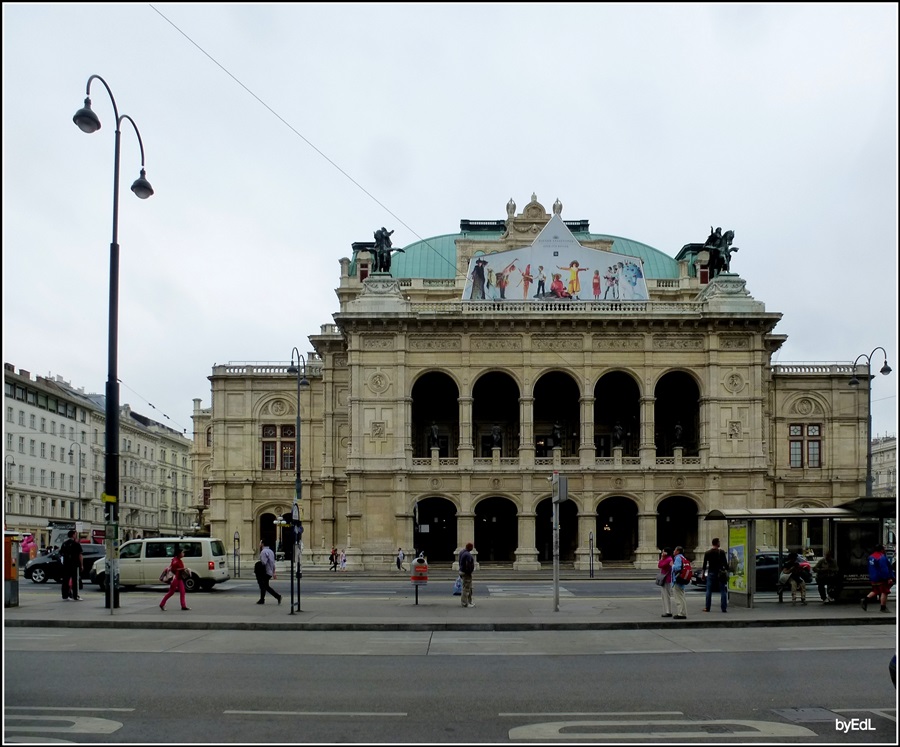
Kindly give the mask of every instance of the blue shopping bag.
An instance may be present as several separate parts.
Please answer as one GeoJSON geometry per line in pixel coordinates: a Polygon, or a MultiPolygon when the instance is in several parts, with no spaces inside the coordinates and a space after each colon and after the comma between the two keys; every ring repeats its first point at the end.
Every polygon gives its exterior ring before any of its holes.
{"type": "Polygon", "coordinates": [[[457,577],[454,584],[453,591],[453,595],[461,595],[462,591],[462,582],[461,577],[457,577]]]}

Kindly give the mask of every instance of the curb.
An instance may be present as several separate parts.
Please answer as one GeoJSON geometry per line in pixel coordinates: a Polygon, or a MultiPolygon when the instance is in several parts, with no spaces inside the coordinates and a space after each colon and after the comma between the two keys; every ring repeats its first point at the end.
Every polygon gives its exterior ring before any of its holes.
{"type": "Polygon", "coordinates": [[[107,620],[61,620],[7,619],[4,623],[5,628],[88,628],[111,629],[274,631],[398,631],[421,632],[425,631],[444,632],[478,631],[485,632],[562,631],[657,630],[677,628],[706,629],[770,627],[813,627],[827,625],[895,625],[895,617],[880,617],[864,621],[858,618],[830,619],[728,620],[717,622],[698,620],[671,622],[522,622],[446,623],[436,622],[414,623],[324,623],[287,621],[282,623],[261,622],[169,621],[107,620]]]}

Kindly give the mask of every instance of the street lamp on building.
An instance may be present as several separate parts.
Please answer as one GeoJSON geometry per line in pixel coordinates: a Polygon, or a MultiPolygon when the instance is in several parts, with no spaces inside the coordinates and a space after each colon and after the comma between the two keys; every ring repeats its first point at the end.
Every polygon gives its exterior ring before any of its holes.
{"type": "Polygon", "coordinates": [[[126,119],[130,122],[137,136],[141,154],[140,177],[132,184],[131,189],[139,199],[148,199],[154,192],[146,177],[143,145],[137,125],[129,115],[119,115],[115,99],[106,81],[98,75],[91,75],[87,81],[84,105],[73,117],[73,122],[85,133],[93,133],[101,128],[100,120],[91,108],[90,90],[93,80],[99,80],[107,90],[113,107],[116,124],[115,130],[112,234],[110,247],[109,290],[108,367],[105,402],[104,489],[103,499],[105,508],[107,555],[110,571],[107,577],[113,581],[107,584],[106,605],[112,613],[114,607],[119,605],[115,580],[117,576],[119,466],[119,390],[117,370],[119,246],[118,241],[118,203],[120,158],[121,122],[126,119]]]}
{"type": "Polygon", "coordinates": [[[860,382],[856,375],[856,365],[862,359],[866,360],[868,385],[867,392],[868,403],[867,416],[867,440],[866,445],[867,449],[866,468],[866,497],[871,498],[873,494],[872,473],[872,413],[871,409],[872,405],[871,384],[873,377],[871,373],[871,360],[877,351],[882,351],[884,358],[884,363],[879,372],[883,375],[889,375],[892,370],[887,362],[885,348],[878,346],[869,354],[859,354],[853,364],[853,376],[849,382],[849,386],[858,386],[860,382]]]}
{"type": "MultiPolygon", "coordinates": [[[[295,440],[295,494],[291,517],[293,547],[291,553],[291,607],[290,614],[294,615],[294,558],[299,540],[303,533],[301,507],[302,489],[300,454],[301,421],[300,400],[301,389],[309,387],[309,382],[306,377],[306,360],[295,346],[291,354],[291,364],[287,372],[296,376],[297,386],[295,440]],[[301,359],[303,364],[302,370],[300,366],[301,359]]],[[[302,575],[301,565],[302,557],[297,560],[297,610],[300,611],[300,579],[302,575]]]]}
{"type": "Polygon", "coordinates": [[[75,447],[78,447],[78,473],[77,477],[78,483],[78,521],[82,520],[82,454],[80,444],[76,442],[72,444],[69,450],[69,456],[73,455],[75,447]]]}

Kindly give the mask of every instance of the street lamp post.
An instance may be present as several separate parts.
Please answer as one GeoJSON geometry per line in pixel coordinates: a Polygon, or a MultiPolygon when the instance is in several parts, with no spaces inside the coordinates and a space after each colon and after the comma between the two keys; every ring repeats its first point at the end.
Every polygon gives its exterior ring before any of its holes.
{"type": "Polygon", "coordinates": [[[82,470],[81,472],[82,464],[82,453],[80,445],[78,442],[72,444],[69,450],[70,457],[74,453],[74,449],[78,447],[78,473],[77,477],[78,481],[78,520],[82,521],[82,470]]]}
{"type": "Polygon", "coordinates": [[[866,359],[868,385],[867,392],[868,405],[867,414],[867,440],[866,445],[867,449],[866,468],[866,497],[871,498],[873,494],[872,475],[872,416],[871,405],[872,401],[871,390],[871,384],[873,377],[871,373],[871,359],[879,349],[884,355],[884,363],[879,372],[883,375],[889,375],[892,370],[887,362],[885,348],[878,346],[869,354],[859,354],[853,364],[853,376],[849,382],[849,386],[859,386],[859,381],[856,375],[856,366],[860,359],[866,359]]]}
{"type": "Polygon", "coordinates": [[[106,606],[113,615],[113,608],[118,606],[117,573],[119,467],[119,391],[117,371],[118,303],[119,248],[118,241],[118,203],[120,159],[121,122],[126,119],[130,122],[137,136],[141,154],[141,165],[140,176],[130,188],[139,199],[148,199],[154,192],[146,177],[143,146],[139,131],[133,119],[127,115],[119,115],[114,97],[106,81],[98,75],[91,75],[87,81],[84,105],[73,117],[73,122],[85,133],[93,133],[101,128],[100,120],[91,108],[90,90],[93,80],[99,80],[107,90],[113,107],[116,124],[115,133],[112,236],[110,247],[109,290],[108,367],[106,389],[105,414],[104,477],[105,531],[109,568],[106,598],[106,606]]]}
{"type": "MultiPolygon", "coordinates": [[[[305,376],[306,366],[306,358],[300,354],[298,349],[294,347],[291,353],[291,364],[287,372],[296,376],[297,384],[296,418],[295,437],[295,494],[291,517],[293,545],[291,555],[291,607],[290,614],[294,615],[294,557],[296,553],[298,542],[303,533],[301,513],[302,482],[301,475],[300,450],[301,421],[300,400],[301,388],[309,388],[309,382],[305,376]],[[304,362],[301,370],[300,360],[304,362]],[[294,356],[296,352],[296,366],[294,356]]],[[[302,557],[297,560],[297,611],[301,611],[300,600],[300,580],[302,576],[302,557]]]]}

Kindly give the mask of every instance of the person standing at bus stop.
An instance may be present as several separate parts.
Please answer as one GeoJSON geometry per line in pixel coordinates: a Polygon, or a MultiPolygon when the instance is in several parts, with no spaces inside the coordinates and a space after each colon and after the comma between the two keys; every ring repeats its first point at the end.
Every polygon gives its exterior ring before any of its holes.
{"type": "Polygon", "coordinates": [[[722,613],[727,612],[728,590],[728,566],[726,552],[720,548],[720,538],[713,538],[710,549],[704,554],[702,572],[705,578],[706,590],[704,612],[709,612],[711,608],[712,592],[717,589],[720,593],[720,605],[722,613]]]}
{"type": "Polygon", "coordinates": [[[866,611],[869,599],[879,599],[881,603],[880,612],[888,612],[886,604],[888,594],[895,581],[894,572],[886,555],[883,544],[877,544],[873,552],[868,558],[868,564],[869,576],[872,589],[861,601],[862,608],[866,611]]]}

